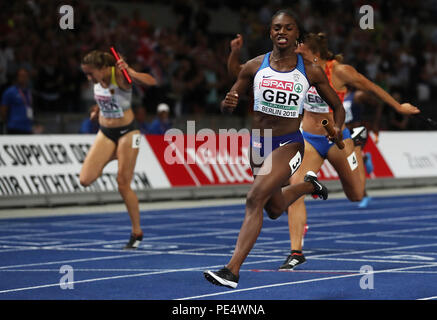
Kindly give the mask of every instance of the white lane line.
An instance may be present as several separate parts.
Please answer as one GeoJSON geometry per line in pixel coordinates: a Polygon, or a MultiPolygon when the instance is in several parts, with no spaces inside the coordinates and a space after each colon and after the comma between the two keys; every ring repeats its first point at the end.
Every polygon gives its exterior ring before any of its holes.
{"type": "MultiPolygon", "coordinates": [[[[125,275],[121,275],[109,277],[96,278],[74,281],[69,284],[76,284],[92,282],[119,279],[137,277],[147,276],[151,275],[172,273],[177,272],[191,271],[195,271],[221,267],[224,265],[213,265],[215,266],[194,267],[190,268],[178,269],[169,269],[152,272],[147,272],[125,275]]],[[[10,289],[0,291],[0,294],[5,293],[15,292],[22,291],[39,289],[43,288],[54,287],[60,286],[59,282],[50,284],[35,286],[10,289]]],[[[275,262],[280,259],[267,259],[269,260],[264,260],[252,262],[248,262],[244,264],[255,264],[260,263],[275,262]]]]}
{"type": "Polygon", "coordinates": [[[434,297],[421,298],[416,300],[437,300],[437,296],[432,296],[434,297]]]}
{"type": "Polygon", "coordinates": [[[396,245],[399,243],[397,242],[381,242],[367,241],[363,241],[345,240],[337,240],[334,242],[338,243],[342,243],[359,244],[367,244],[384,245],[396,245]]]}
{"type": "Polygon", "coordinates": [[[40,266],[45,265],[60,264],[64,264],[80,262],[85,262],[103,260],[114,259],[139,256],[137,255],[139,254],[125,254],[127,255],[106,256],[102,257],[90,258],[77,259],[58,261],[35,263],[16,265],[0,266],[0,270],[3,269],[15,268],[24,267],[40,266]]]}
{"type": "MultiPolygon", "coordinates": [[[[222,292],[218,292],[214,293],[195,296],[180,298],[174,300],[185,300],[196,299],[215,296],[223,295],[256,290],[262,289],[269,288],[284,286],[299,284],[314,282],[329,280],[345,278],[360,276],[364,275],[361,273],[352,274],[337,276],[327,277],[312,279],[273,284],[253,287],[242,289],[235,289],[222,292]]],[[[437,266],[437,264],[433,264],[435,265],[419,266],[406,267],[400,268],[390,269],[386,270],[374,271],[373,274],[382,273],[387,273],[396,271],[407,270],[411,269],[428,267],[433,266],[437,266]]]]}

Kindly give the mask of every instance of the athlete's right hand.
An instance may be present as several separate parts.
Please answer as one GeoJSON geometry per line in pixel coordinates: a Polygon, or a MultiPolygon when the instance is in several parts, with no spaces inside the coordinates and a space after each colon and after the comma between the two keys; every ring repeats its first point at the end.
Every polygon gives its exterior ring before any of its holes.
{"type": "Polygon", "coordinates": [[[336,131],[336,138],[335,140],[339,142],[342,142],[343,140],[343,134],[341,129],[336,126],[334,126],[334,128],[336,131]]]}
{"type": "Polygon", "coordinates": [[[342,130],[336,126],[334,124],[333,128],[335,132],[335,134],[331,136],[331,135],[328,134],[327,137],[329,140],[337,144],[341,150],[344,146],[344,143],[341,141],[343,141],[343,137],[342,130]],[[341,147],[342,145],[343,147],[341,147]]]}
{"type": "Polygon", "coordinates": [[[223,108],[232,109],[236,108],[238,104],[238,93],[235,91],[231,91],[227,93],[225,98],[222,102],[222,106],[223,108]]]}
{"type": "Polygon", "coordinates": [[[401,107],[398,111],[399,113],[407,115],[416,114],[420,113],[420,109],[414,106],[409,103],[403,103],[402,102],[401,107]]]}
{"type": "Polygon", "coordinates": [[[99,117],[99,107],[96,105],[92,107],[90,114],[90,120],[93,121],[97,121],[99,117]]]}

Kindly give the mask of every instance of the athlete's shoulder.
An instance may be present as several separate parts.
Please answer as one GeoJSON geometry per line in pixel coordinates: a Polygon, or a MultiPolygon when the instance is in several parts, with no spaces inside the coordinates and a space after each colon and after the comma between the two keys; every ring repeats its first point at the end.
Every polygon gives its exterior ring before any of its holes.
{"type": "Polygon", "coordinates": [[[332,68],[334,72],[349,73],[347,72],[355,71],[355,68],[350,65],[341,63],[337,61],[336,60],[333,64],[332,68]]]}
{"type": "Polygon", "coordinates": [[[310,60],[306,59],[302,56],[301,56],[305,67],[306,69],[309,68],[313,68],[318,66],[317,64],[310,60]]]}
{"type": "Polygon", "coordinates": [[[259,69],[262,64],[266,54],[262,54],[264,55],[260,55],[249,60],[244,64],[243,69],[247,69],[245,70],[253,74],[259,69]]]}
{"type": "MultiPolygon", "coordinates": [[[[315,80],[315,82],[319,82],[316,80],[321,78],[320,77],[326,76],[324,70],[317,64],[312,61],[306,60],[304,58],[305,71],[309,80],[315,80]]],[[[314,81],[310,81],[311,83],[314,81]]]]}
{"type": "Polygon", "coordinates": [[[263,54],[255,57],[248,61],[248,62],[253,61],[255,64],[255,62],[258,63],[262,63],[262,62],[268,53],[264,54],[263,54]]]}

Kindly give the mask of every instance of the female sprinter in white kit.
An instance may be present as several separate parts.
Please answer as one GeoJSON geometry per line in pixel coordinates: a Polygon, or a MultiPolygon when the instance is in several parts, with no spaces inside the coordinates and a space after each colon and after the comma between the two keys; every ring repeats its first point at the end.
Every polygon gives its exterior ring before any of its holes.
{"type": "Polygon", "coordinates": [[[124,201],[132,224],[131,238],[124,248],[129,249],[136,249],[142,240],[143,234],[140,224],[140,216],[138,198],[130,186],[133,175],[139,149],[140,133],[135,122],[131,106],[132,86],[123,76],[122,72],[125,68],[134,83],[145,86],[152,86],[157,84],[155,78],[149,74],[137,72],[128,66],[122,58],[118,62],[110,53],[94,50],[86,55],[81,62],[81,67],[88,79],[94,83],[94,96],[98,106],[91,113],[91,118],[98,119],[100,127],[95,140],[84,161],[80,174],[80,183],[86,187],[93,183],[101,174],[106,164],[114,159],[118,159],[118,169],[117,178],[118,190],[124,201]]]}

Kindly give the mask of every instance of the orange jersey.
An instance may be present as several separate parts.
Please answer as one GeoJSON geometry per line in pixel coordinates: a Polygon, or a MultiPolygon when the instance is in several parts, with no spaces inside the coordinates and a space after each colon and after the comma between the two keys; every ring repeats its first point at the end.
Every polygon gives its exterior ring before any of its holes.
{"type": "Polygon", "coordinates": [[[341,102],[343,102],[347,91],[348,90],[344,89],[340,91],[336,89],[335,88],[332,82],[332,70],[334,66],[334,64],[336,60],[331,60],[327,61],[325,66],[325,70],[324,70],[327,77],[331,86],[334,90],[338,96],[341,102]]]}

